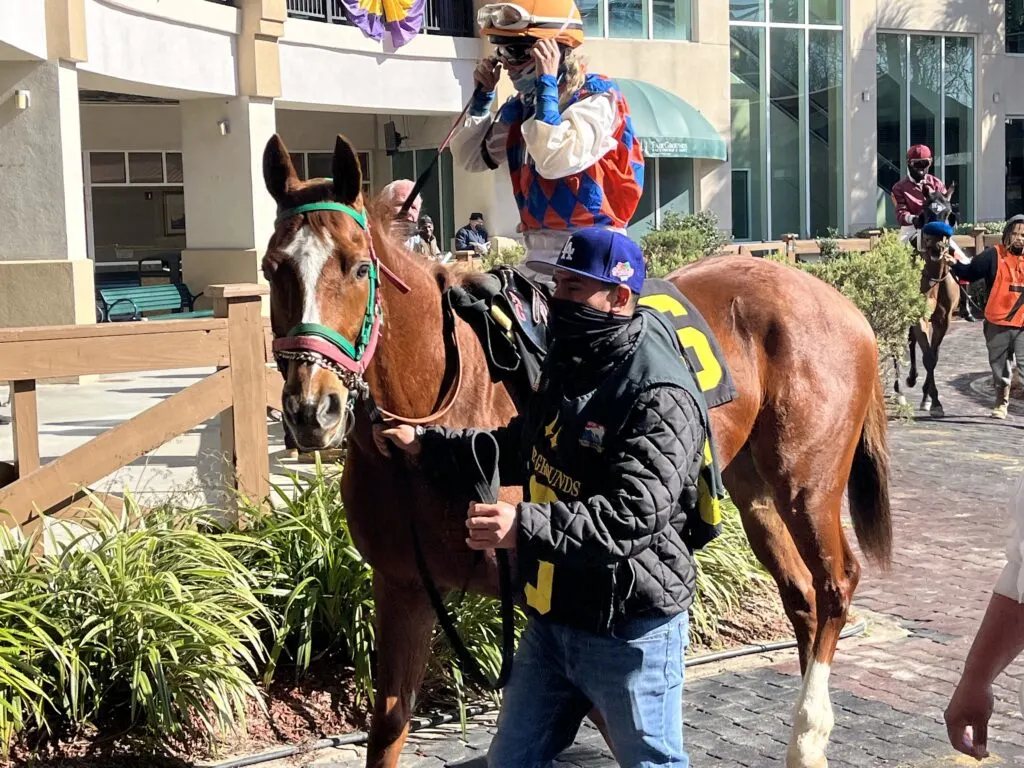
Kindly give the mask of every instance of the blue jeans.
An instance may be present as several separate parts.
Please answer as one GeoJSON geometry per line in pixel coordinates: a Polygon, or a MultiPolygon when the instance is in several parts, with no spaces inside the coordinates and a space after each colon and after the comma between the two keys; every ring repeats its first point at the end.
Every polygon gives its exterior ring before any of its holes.
{"type": "Polygon", "coordinates": [[[684,613],[671,618],[641,619],[620,622],[611,636],[600,636],[531,617],[520,642],[498,720],[497,731],[488,754],[489,768],[547,768],[562,751],[572,744],[583,719],[593,706],[602,714],[616,760],[624,768],[646,768],[650,766],[689,767],[689,760],[683,745],[682,709],[683,705],[684,654],[688,641],[688,615],[684,613]]]}

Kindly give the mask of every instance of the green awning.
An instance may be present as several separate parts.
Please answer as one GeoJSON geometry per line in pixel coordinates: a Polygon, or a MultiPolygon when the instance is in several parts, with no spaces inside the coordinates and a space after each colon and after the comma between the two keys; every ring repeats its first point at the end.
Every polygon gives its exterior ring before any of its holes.
{"type": "Polygon", "coordinates": [[[629,106],[634,132],[639,138],[645,155],[651,157],[680,157],[727,160],[727,145],[715,129],[701,113],[675,94],[646,82],[615,77],[615,82],[621,90],[629,106]]]}

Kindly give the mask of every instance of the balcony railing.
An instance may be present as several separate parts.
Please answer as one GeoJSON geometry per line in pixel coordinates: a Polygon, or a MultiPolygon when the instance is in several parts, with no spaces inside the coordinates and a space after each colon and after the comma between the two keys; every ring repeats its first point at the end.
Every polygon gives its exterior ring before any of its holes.
{"type": "MultiPolygon", "coordinates": [[[[429,34],[458,37],[472,37],[475,33],[472,11],[472,4],[467,0],[426,0],[423,31],[429,34]]],[[[287,13],[291,17],[340,24],[349,24],[341,0],[286,0],[287,13]]]]}

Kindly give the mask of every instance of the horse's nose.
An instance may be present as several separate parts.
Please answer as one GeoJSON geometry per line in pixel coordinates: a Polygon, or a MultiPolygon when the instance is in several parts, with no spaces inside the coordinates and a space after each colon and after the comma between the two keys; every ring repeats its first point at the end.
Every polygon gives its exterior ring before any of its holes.
{"type": "Polygon", "coordinates": [[[342,398],[337,394],[331,392],[322,394],[317,398],[286,394],[283,401],[284,416],[296,439],[305,446],[314,447],[322,447],[326,439],[340,426],[343,414],[342,398]]]}

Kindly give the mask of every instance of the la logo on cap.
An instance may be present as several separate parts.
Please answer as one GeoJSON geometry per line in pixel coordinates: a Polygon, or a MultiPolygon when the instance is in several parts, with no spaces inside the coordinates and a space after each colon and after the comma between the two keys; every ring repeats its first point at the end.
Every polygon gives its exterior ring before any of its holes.
{"type": "Polygon", "coordinates": [[[567,262],[571,262],[574,254],[574,246],[572,240],[568,239],[564,245],[560,255],[561,259],[567,262]]]}

